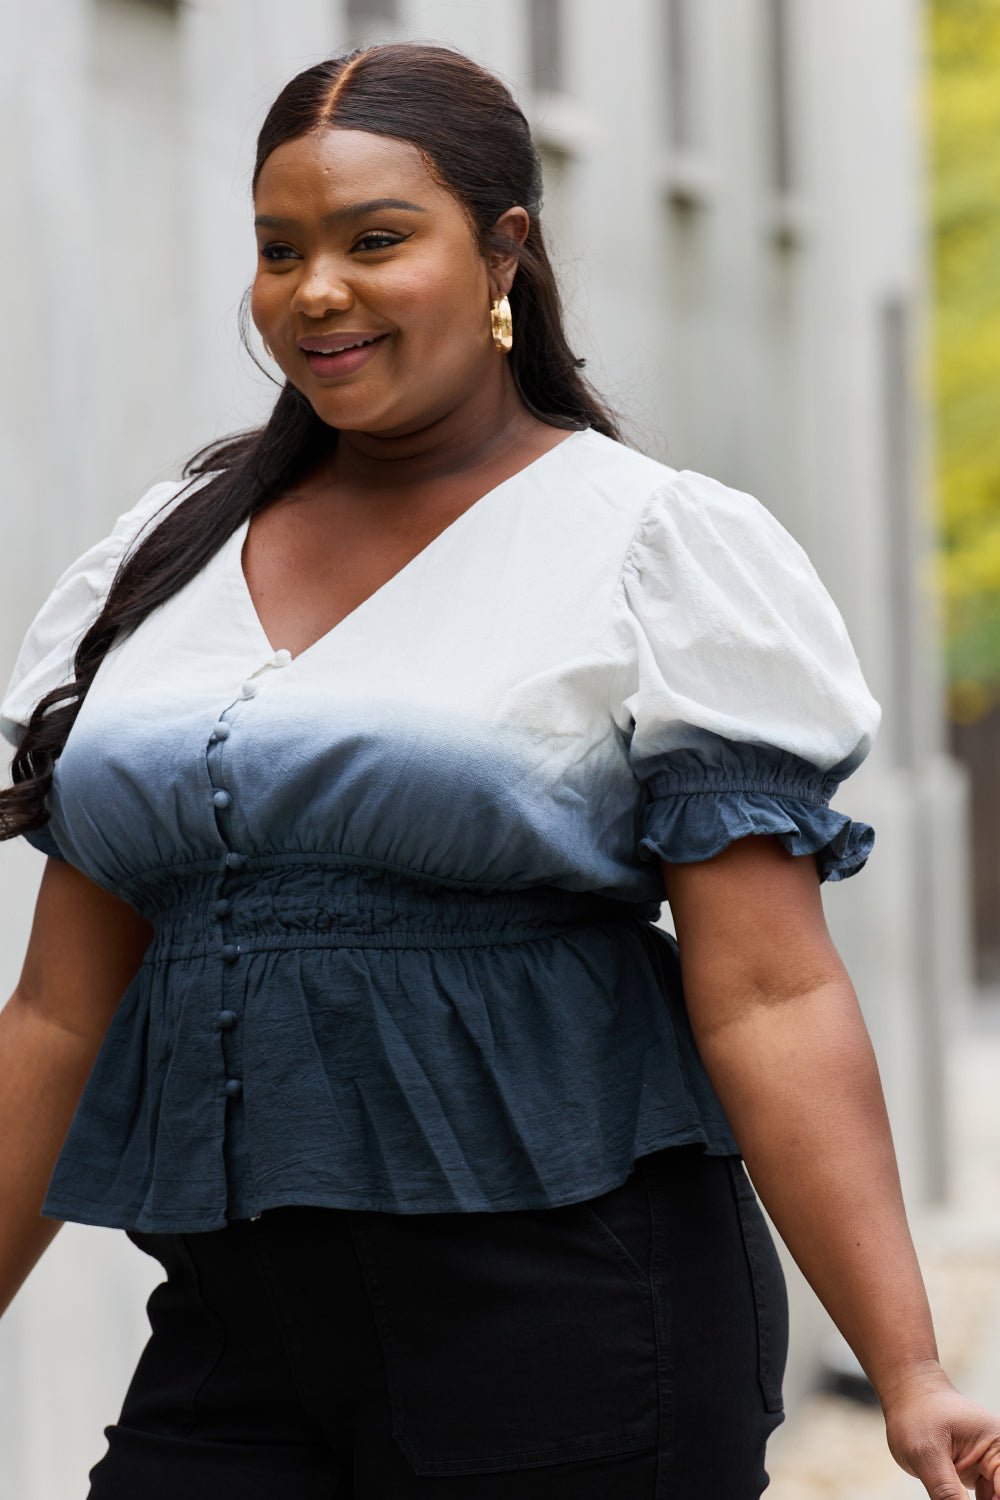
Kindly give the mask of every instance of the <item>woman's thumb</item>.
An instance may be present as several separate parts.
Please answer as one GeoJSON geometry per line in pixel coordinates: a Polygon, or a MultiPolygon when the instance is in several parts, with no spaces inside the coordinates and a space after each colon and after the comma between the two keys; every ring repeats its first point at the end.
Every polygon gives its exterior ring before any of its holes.
{"type": "Polygon", "coordinates": [[[949,1465],[949,1471],[944,1473],[940,1476],[923,1479],[930,1500],[969,1500],[969,1493],[961,1482],[954,1468],[949,1465]]]}
{"type": "Polygon", "coordinates": [[[918,1459],[914,1466],[918,1477],[924,1485],[931,1500],[969,1500],[968,1492],[960,1479],[957,1471],[947,1454],[939,1452],[927,1452],[918,1459]]]}

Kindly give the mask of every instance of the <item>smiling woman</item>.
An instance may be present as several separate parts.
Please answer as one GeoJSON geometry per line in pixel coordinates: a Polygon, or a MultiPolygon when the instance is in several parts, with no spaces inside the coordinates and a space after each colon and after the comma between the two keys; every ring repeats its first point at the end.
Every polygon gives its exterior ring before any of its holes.
{"type": "Polygon", "coordinates": [[[510,291],[519,247],[531,227],[527,210],[516,205],[497,218],[492,233],[509,238],[511,248],[486,262],[465,209],[453,192],[436,182],[416,145],[358,130],[325,128],[277,146],[261,166],[255,189],[259,259],[251,303],[255,323],[291,383],[307,394],[311,407],[331,429],[353,434],[316,485],[297,488],[293,503],[266,512],[251,525],[243,562],[259,612],[273,618],[267,633],[291,640],[294,650],[346,613],[474,499],[465,473],[454,474],[451,447],[460,421],[467,438],[488,430],[505,410],[509,449],[479,458],[480,484],[487,486],[562,436],[556,428],[528,421],[512,405],[509,373],[497,358],[486,307],[510,291]],[[412,437],[438,425],[443,449],[412,437]],[[344,542],[351,547],[353,565],[342,567],[344,542]]]}
{"type": "Polygon", "coordinates": [[[27,635],[1,707],[15,784],[0,793],[2,836],[24,835],[49,856],[22,977],[0,1023],[0,1306],[10,1298],[63,1219],[119,1226],[168,1273],[148,1304],[153,1332],[92,1479],[91,1500],[357,1495],[358,1500],[640,1500],[697,1493],[758,1500],[767,1438],[780,1419],[787,1314],[780,1265],[741,1156],[793,1252],[863,1361],[884,1403],[893,1451],[939,1500],[959,1500],[959,1476],[1000,1495],[999,1424],[955,1393],[941,1370],[904,1216],[876,1070],[853,994],[824,926],[818,886],[861,870],[874,836],[828,802],[870,748],[879,717],[837,610],[798,545],[753,497],[630,451],[568,346],[539,218],[540,168],[523,115],[498,79],[448,49],[398,44],[331,59],[291,79],[263,122],[253,182],[258,257],[249,306],[285,381],[266,425],[199,454],[182,482],[155,487],[58,580],[27,635]],[[667,883],[680,944],[655,926],[667,883]]]}
{"type": "MultiPolygon", "coordinates": [[[[411,161],[398,162],[400,143],[374,141],[363,132],[347,132],[348,141],[327,134],[279,149],[264,167],[265,186],[258,185],[258,202],[268,202],[268,187],[275,198],[289,197],[299,204],[302,178],[310,182],[327,167],[334,180],[344,181],[337,155],[347,155],[348,173],[376,147],[374,169],[389,173],[410,167],[410,174],[426,179],[426,168],[410,148],[411,161]],[[325,163],[316,163],[316,156],[329,158],[325,163]]],[[[339,228],[344,256],[369,254],[384,262],[386,252],[413,238],[412,215],[427,214],[429,208],[400,198],[384,197],[346,204],[320,216],[317,228],[324,239],[330,239],[339,228]],[[393,226],[388,228],[364,227],[366,221],[393,226]]],[[[311,372],[318,375],[350,374],[366,361],[355,352],[390,338],[389,330],[338,330],[297,339],[294,346],[304,353],[311,372]]],[[[293,261],[303,262],[303,250],[270,238],[272,231],[294,239],[301,248],[310,233],[305,220],[258,212],[254,224],[260,234],[260,259],[288,272],[293,261]]],[[[278,320],[283,312],[288,323],[288,300],[295,294],[302,305],[299,287],[303,274],[300,267],[291,285],[272,287],[259,275],[255,283],[253,306],[255,321],[263,334],[278,340],[278,320]]],[[[438,193],[446,202],[438,208],[455,212],[457,206],[451,194],[438,193]]],[[[431,245],[432,264],[441,265],[441,246],[431,245]]],[[[392,297],[393,287],[382,274],[383,294],[392,297]]],[[[462,222],[462,239],[468,239],[468,225],[462,222]]]]}

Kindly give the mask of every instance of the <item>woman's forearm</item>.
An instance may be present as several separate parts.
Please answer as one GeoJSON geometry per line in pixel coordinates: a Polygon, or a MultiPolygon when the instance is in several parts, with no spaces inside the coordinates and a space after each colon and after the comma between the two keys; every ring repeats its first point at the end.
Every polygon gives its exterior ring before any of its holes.
{"type": "Polygon", "coordinates": [[[100,1036],[80,1036],[44,1016],[15,994],[0,1013],[0,1310],[1,1314],[61,1226],[58,1222],[41,1217],[40,1211],[51,1172],[100,1043],[100,1036]]]}
{"type": "Polygon", "coordinates": [[[883,1404],[889,1448],[904,1471],[918,1478],[934,1500],[961,1500],[963,1485],[1000,1500],[1000,1424],[992,1413],[956,1393],[939,1365],[926,1294],[908,1230],[882,1091],[872,1048],[849,978],[826,927],[815,861],[789,853],[776,837],[744,837],[710,860],[663,867],[678,938],[687,1007],[702,1057],[730,1120],[758,1191],[786,1244],[863,1365],[883,1404]]]}
{"type": "Polygon", "coordinates": [[[64,860],[46,859],[24,962],[15,993],[0,1013],[0,1312],[7,1305],[60,1226],[40,1215],[48,1182],[82,1092],[119,1001],[140,966],[152,934],[151,926],[126,902],[96,884],[64,860]]]}
{"type": "Polygon", "coordinates": [[[871,1042],[848,974],[826,927],[815,861],[792,855],[773,837],[738,840],[713,860],[665,867],[666,887],[676,924],[688,1012],[702,1058],[730,1120],[756,1187],[782,1238],[866,1370],[885,1408],[908,1389],[943,1383],[924,1285],[907,1225],[885,1105],[871,1042]]]}
{"type": "Polygon", "coordinates": [[[925,1290],[906,1221],[895,1156],[875,1056],[849,979],[844,975],[800,994],[775,1000],[757,996],[730,1012],[724,1024],[698,1030],[699,997],[691,997],[690,1006],[703,1059],[734,1129],[752,1179],[774,1223],[796,1261],[862,1364],[885,1406],[903,1387],[922,1380],[941,1381],[935,1341],[925,1290]]]}

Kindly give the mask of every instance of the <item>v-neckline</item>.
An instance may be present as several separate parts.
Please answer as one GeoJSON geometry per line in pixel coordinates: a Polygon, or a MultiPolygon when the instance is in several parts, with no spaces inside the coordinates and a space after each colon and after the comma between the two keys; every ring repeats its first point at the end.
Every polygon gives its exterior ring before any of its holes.
{"type": "MultiPolygon", "coordinates": [[[[389,591],[406,575],[410,573],[474,513],[479,512],[485,503],[536,470],[555,454],[592,429],[575,429],[565,437],[517,471],[486,491],[443,528],[406,562],[338,621],[295,655],[291,655],[289,666],[293,665],[328,642],[389,591]]],[[[244,569],[242,554],[252,518],[247,517],[232,534],[230,541],[234,563],[234,581],[243,609],[268,655],[274,656],[289,649],[272,644],[257,610],[244,569]]]]}

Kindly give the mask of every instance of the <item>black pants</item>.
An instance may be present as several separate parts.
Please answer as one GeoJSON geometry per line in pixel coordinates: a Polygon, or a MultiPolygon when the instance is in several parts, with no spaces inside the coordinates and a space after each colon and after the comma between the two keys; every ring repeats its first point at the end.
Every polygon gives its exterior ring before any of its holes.
{"type": "Polygon", "coordinates": [[[202,1235],[130,1235],[167,1269],[147,1304],[152,1333],[129,1388],[118,1424],[106,1429],[110,1450],[92,1471],[90,1500],[544,1500],[685,1500],[696,1495],[757,1500],[766,1485],[765,1440],[781,1419],[781,1384],[787,1344],[787,1309],[781,1268],[755,1196],[738,1159],[708,1158],[697,1148],[676,1148],[640,1160],[627,1183],[588,1203],[538,1211],[402,1216],[309,1207],[282,1208],[202,1235]]]}

